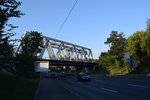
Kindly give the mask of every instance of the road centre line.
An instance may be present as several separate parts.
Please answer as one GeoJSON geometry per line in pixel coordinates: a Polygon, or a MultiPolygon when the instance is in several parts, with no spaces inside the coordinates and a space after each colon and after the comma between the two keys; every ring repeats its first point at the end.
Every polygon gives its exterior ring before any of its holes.
{"type": "Polygon", "coordinates": [[[140,87],[145,88],[149,88],[149,86],[137,85],[132,84],[128,84],[129,86],[140,87]]]}
{"type": "Polygon", "coordinates": [[[100,88],[103,90],[109,91],[112,92],[117,93],[118,91],[113,90],[105,88],[100,88]]]}

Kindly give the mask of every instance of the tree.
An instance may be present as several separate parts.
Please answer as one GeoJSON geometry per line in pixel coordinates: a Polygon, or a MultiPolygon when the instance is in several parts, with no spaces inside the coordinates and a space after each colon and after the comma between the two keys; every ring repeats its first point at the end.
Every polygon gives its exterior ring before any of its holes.
{"type": "Polygon", "coordinates": [[[13,45],[11,43],[15,40],[13,40],[10,38],[16,34],[12,32],[13,29],[18,27],[16,26],[11,25],[13,24],[8,24],[9,19],[14,17],[17,18],[21,17],[24,14],[19,10],[16,9],[21,5],[21,2],[17,2],[16,0],[0,0],[0,58],[1,56],[0,65],[0,71],[2,67],[3,68],[8,68],[10,66],[10,62],[8,62],[8,58],[13,56],[13,45]]]}
{"type": "Polygon", "coordinates": [[[144,31],[138,31],[136,32],[131,36],[127,39],[127,45],[128,43],[127,48],[127,52],[128,50],[130,54],[133,58],[140,59],[146,55],[147,55],[146,47],[147,49],[145,39],[146,39],[146,35],[144,31]]]}
{"type": "Polygon", "coordinates": [[[13,47],[14,46],[9,43],[14,40],[9,39],[16,33],[10,32],[15,28],[17,28],[17,26],[13,26],[12,24],[8,24],[8,20],[13,17],[16,17],[17,18],[22,16],[24,14],[19,10],[16,9],[21,5],[21,2],[17,2],[16,0],[0,0],[0,56],[12,56],[13,47]]]}
{"type": "Polygon", "coordinates": [[[40,53],[43,47],[43,41],[42,34],[36,31],[32,31],[30,32],[29,32],[23,37],[21,41],[21,45],[22,49],[21,54],[30,56],[35,57],[37,53],[38,55],[39,51],[40,53]]]}
{"type": "Polygon", "coordinates": [[[150,19],[147,19],[146,24],[147,24],[146,31],[149,32],[150,32],[150,19]]]}
{"type": "Polygon", "coordinates": [[[20,54],[17,54],[17,61],[18,63],[16,65],[16,73],[18,77],[33,77],[34,73],[35,75],[34,66],[34,60],[37,56],[38,53],[41,52],[41,51],[43,47],[43,41],[42,34],[36,31],[29,31],[31,32],[27,32],[22,38],[20,42],[21,42],[21,50],[20,54]]]}
{"type": "Polygon", "coordinates": [[[126,39],[125,38],[123,33],[119,33],[116,31],[112,31],[109,38],[108,37],[105,43],[106,45],[107,43],[110,47],[110,49],[105,53],[102,52],[99,58],[99,62],[101,67],[105,68],[109,73],[115,72],[116,73],[120,72],[121,73],[125,71],[125,73],[127,73],[133,71],[134,71],[134,69],[129,67],[128,63],[124,63],[124,61],[123,57],[124,51],[126,51],[130,53],[132,59],[140,59],[140,60],[142,63],[142,67],[140,67],[140,71],[143,73],[149,73],[150,71],[149,64],[150,66],[150,19],[147,19],[147,26],[146,31],[138,31],[136,32],[126,39]],[[123,71],[120,71],[121,70],[123,71]]]}
{"type": "Polygon", "coordinates": [[[16,59],[17,63],[15,65],[16,72],[15,73],[17,77],[24,77],[28,78],[33,77],[35,73],[34,68],[34,60],[31,56],[19,54],[20,55],[17,55],[16,59]]]}
{"type": "Polygon", "coordinates": [[[108,37],[105,43],[105,44],[109,44],[110,48],[111,49],[107,52],[111,55],[115,55],[119,58],[122,58],[124,53],[126,42],[126,38],[125,38],[123,33],[119,33],[116,31],[112,31],[109,38],[108,37]]]}
{"type": "Polygon", "coordinates": [[[116,31],[112,31],[110,35],[111,36],[107,38],[106,42],[103,42],[111,47],[110,48],[108,51],[109,52],[102,52],[99,58],[99,64],[102,70],[103,68],[104,70],[104,71],[110,74],[121,74],[129,72],[126,70],[128,70],[126,65],[125,65],[123,60],[125,59],[123,59],[126,43],[126,38],[125,38],[123,33],[119,33],[116,31]]]}
{"type": "Polygon", "coordinates": [[[149,50],[150,46],[150,19],[147,19],[147,26],[146,31],[138,31],[136,32],[127,39],[127,45],[128,43],[127,48],[127,50],[131,53],[129,54],[135,58],[139,58],[141,59],[145,57],[145,56],[149,56],[150,58],[150,48],[149,50]]]}
{"type": "Polygon", "coordinates": [[[140,69],[142,73],[146,73],[150,71],[149,65],[150,63],[150,19],[147,19],[147,26],[146,31],[138,31],[134,33],[134,34],[129,37],[128,36],[127,42],[127,46],[126,48],[128,52],[129,52],[133,59],[140,59],[142,63],[142,67],[140,69]]]}
{"type": "Polygon", "coordinates": [[[147,34],[146,38],[145,42],[146,40],[146,45],[147,53],[149,56],[150,58],[150,48],[149,50],[150,46],[150,19],[147,19],[147,23],[146,21],[147,25],[146,36],[147,34]]]}
{"type": "Polygon", "coordinates": [[[107,56],[108,54],[108,52],[101,52],[100,56],[98,57],[100,58],[104,56],[107,56]]]}

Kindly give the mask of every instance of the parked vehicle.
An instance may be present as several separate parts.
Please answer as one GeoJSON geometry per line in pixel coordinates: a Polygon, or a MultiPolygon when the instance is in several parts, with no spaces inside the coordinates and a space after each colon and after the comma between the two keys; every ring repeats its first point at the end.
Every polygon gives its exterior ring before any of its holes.
{"type": "Polygon", "coordinates": [[[91,77],[87,74],[83,72],[81,72],[77,75],[77,79],[80,81],[91,81],[91,77]]]}

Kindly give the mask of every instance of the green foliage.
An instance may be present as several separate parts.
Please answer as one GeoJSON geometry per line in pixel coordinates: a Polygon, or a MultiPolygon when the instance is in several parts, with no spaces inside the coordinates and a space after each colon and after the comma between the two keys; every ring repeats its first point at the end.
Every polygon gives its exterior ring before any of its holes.
{"type": "Polygon", "coordinates": [[[32,31],[30,32],[23,37],[21,41],[21,43],[22,49],[21,54],[31,56],[33,57],[36,56],[37,53],[41,52],[43,45],[43,41],[42,34],[36,31],[32,31]]]}
{"type": "Polygon", "coordinates": [[[36,74],[34,70],[34,60],[36,57],[37,53],[41,52],[43,45],[43,38],[41,37],[42,35],[41,33],[34,31],[32,31],[30,32],[23,37],[21,41],[21,46],[22,50],[20,54],[17,54],[17,60],[16,69],[16,73],[18,77],[32,77],[36,76],[36,74]]]}
{"type": "Polygon", "coordinates": [[[36,75],[34,69],[34,60],[31,56],[25,55],[17,55],[17,57],[16,61],[17,61],[15,69],[16,69],[16,75],[19,77],[24,77],[31,78],[35,76],[36,75]]]}
{"type": "Polygon", "coordinates": [[[147,53],[150,58],[150,31],[147,31],[146,34],[145,42],[146,48],[147,53]]]}
{"type": "Polygon", "coordinates": [[[149,68],[150,62],[150,19],[147,19],[147,26],[146,31],[138,31],[136,32],[132,35],[126,40],[124,37],[123,33],[118,34],[118,32],[116,31],[112,31],[109,38],[108,37],[105,43],[105,44],[109,44],[110,48],[111,49],[107,52],[102,52],[100,57],[99,58],[99,63],[101,68],[106,70],[105,72],[109,73],[110,74],[122,74],[133,73],[137,73],[137,68],[134,69],[131,65],[129,61],[129,63],[125,63],[123,57],[123,53],[125,52],[129,52],[130,56],[134,59],[140,59],[142,63],[142,67],[139,68],[140,73],[149,73],[150,71],[150,66],[149,68]]]}
{"type": "Polygon", "coordinates": [[[102,52],[100,58],[99,56],[99,60],[100,68],[105,70],[106,73],[113,74],[124,74],[128,73],[128,67],[125,65],[124,64],[123,57],[125,49],[126,43],[126,38],[125,38],[123,33],[119,33],[116,31],[112,31],[109,38],[108,37],[105,43],[106,45],[107,43],[110,47],[109,51],[107,52],[102,52]]]}
{"type": "Polygon", "coordinates": [[[146,49],[147,47],[145,39],[146,39],[146,33],[143,31],[138,31],[135,33],[127,39],[127,44],[128,44],[126,48],[127,48],[127,50],[133,58],[140,59],[144,56],[147,55],[147,50],[146,49]]]}
{"type": "Polygon", "coordinates": [[[138,31],[136,32],[128,38],[127,43],[128,43],[127,47],[126,47],[129,52],[133,58],[136,58],[141,59],[146,56],[148,56],[146,55],[150,56],[150,32],[148,31],[143,32],[145,31],[138,31]]]}
{"type": "Polygon", "coordinates": [[[146,51],[148,56],[150,57],[150,19],[147,19],[147,23],[146,21],[147,25],[147,28],[146,29],[144,42],[146,46],[145,48],[146,50],[144,51],[146,51]]]}
{"type": "Polygon", "coordinates": [[[112,74],[127,74],[129,70],[127,65],[122,65],[122,60],[124,59],[119,60],[118,61],[117,56],[109,55],[104,55],[106,56],[101,56],[99,60],[100,68],[105,70],[105,73],[112,74]]]}
{"type": "Polygon", "coordinates": [[[13,47],[14,46],[9,43],[15,40],[10,39],[10,37],[11,37],[16,33],[11,32],[14,28],[18,28],[17,27],[7,23],[10,18],[15,17],[17,18],[22,16],[23,15],[20,10],[17,10],[17,9],[21,4],[21,2],[17,2],[16,0],[0,0],[0,56],[12,56],[13,47]]]}
{"type": "Polygon", "coordinates": [[[10,24],[7,24],[8,20],[12,17],[21,17],[21,15],[24,15],[20,12],[22,11],[17,10],[18,6],[22,5],[21,4],[21,2],[17,2],[16,0],[0,0],[0,32],[2,37],[3,34],[1,33],[4,33],[11,30],[11,29],[6,30],[6,26],[8,26],[12,28],[13,28],[15,27],[10,24]]]}
{"type": "Polygon", "coordinates": [[[128,64],[127,66],[126,64],[124,65],[123,66],[121,61],[122,60],[124,59],[119,60],[117,60],[117,56],[105,55],[107,56],[104,56],[100,57],[99,61],[100,67],[100,69],[105,70],[105,73],[112,74],[127,74],[129,70],[128,64]]]}
{"type": "Polygon", "coordinates": [[[126,40],[123,33],[119,33],[116,31],[112,31],[109,38],[108,37],[105,43],[105,44],[109,44],[110,48],[111,49],[107,52],[111,55],[115,55],[119,58],[122,58],[124,53],[126,42],[126,40]]]}
{"type": "Polygon", "coordinates": [[[149,32],[150,32],[150,19],[147,19],[147,23],[146,21],[147,26],[146,31],[149,32]]]}
{"type": "Polygon", "coordinates": [[[13,45],[12,43],[16,40],[11,39],[11,37],[15,35],[15,33],[11,31],[15,28],[17,28],[17,26],[13,26],[13,25],[8,23],[8,22],[10,18],[15,18],[13,17],[17,18],[21,17],[23,15],[20,10],[17,10],[17,9],[21,4],[21,2],[17,2],[16,0],[0,0],[0,56],[1,58],[0,65],[1,63],[0,67],[0,71],[2,68],[6,68],[5,69],[9,67],[7,66],[13,66],[13,63],[7,60],[7,57],[12,57],[13,55],[13,45]]]}
{"type": "Polygon", "coordinates": [[[4,38],[0,41],[0,56],[8,56],[12,57],[13,55],[13,45],[10,44],[8,40],[8,37],[4,38]]]}
{"type": "Polygon", "coordinates": [[[149,74],[150,72],[150,56],[145,56],[144,58],[143,56],[142,63],[142,67],[140,69],[142,74],[143,73],[149,74]]]}
{"type": "Polygon", "coordinates": [[[147,26],[146,31],[138,31],[136,32],[128,38],[127,42],[128,44],[126,48],[127,48],[127,50],[134,59],[140,59],[142,63],[142,67],[140,68],[138,69],[140,69],[140,73],[149,73],[150,71],[150,66],[149,68],[150,62],[150,19],[147,19],[147,26]]]}
{"type": "Polygon", "coordinates": [[[108,54],[108,52],[101,52],[99,59],[103,56],[107,56],[108,54]]]}
{"type": "Polygon", "coordinates": [[[2,69],[6,71],[11,73],[15,73],[14,69],[15,67],[14,63],[16,63],[13,61],[15,60],[9,57],[0,57],[0,71],[1,73],[2,69]]]}
{"type": "Polygon", "coordinates": [[[39,81],[34,79],[30,80],[32,79],[16,79],[16,77],[15,76],[4,73],[0,73],[0,94],[1,100],[20,100],[21,97],[21,100],[33,100],[36,92],[36,90],[38,86],[39,81]]]}
{"type": "Polygon", "coordinates": [[[100,63],[100,66],[111,66],[115,63],[115,59],[118,57],[115,56],[103,56],[99,59],[100,63]]]}
{"type": "Polygon", "coordinates": [[[105,69],[103,70],[107,73],[110,73],[109,67],[112,67],[115,62],[116,56],[109,56],[105,55],[107,56],[103,56],[99,58],[99,64],[101,69],[105,69]]]}

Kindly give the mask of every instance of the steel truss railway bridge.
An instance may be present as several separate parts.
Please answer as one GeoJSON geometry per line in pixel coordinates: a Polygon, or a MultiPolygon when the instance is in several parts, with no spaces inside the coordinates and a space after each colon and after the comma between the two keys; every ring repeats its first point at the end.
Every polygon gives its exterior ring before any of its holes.
{"type": "MultiPolygon", "coordinates": [[[[99,65],[97,63],[93,63],[93,57],[91,49],[85,47],[70,43],[56,39],[44,36],[42,36],[43,38],[43,47],[41,52],[35,55],[39,58],[35,59],[37,61],[49,61],[49,65],[64,66],[74,66],[91,67],[99,65]],[[48,54],[48,58],[44,59],[46,58],[43,57],[46,50],[48,54]]],[[[21,50],[22,43],[20,43],[17,48],[16,53],[19,53],[21,50]]],[[[24,36],[30,34],[27,32],[25,32],[23,36],[24,38],[24,36]]]]}

